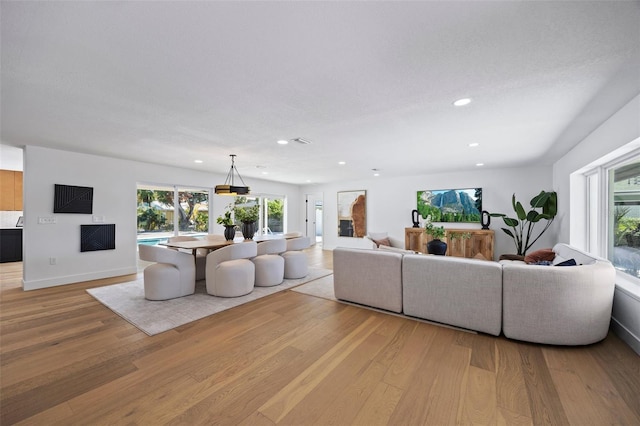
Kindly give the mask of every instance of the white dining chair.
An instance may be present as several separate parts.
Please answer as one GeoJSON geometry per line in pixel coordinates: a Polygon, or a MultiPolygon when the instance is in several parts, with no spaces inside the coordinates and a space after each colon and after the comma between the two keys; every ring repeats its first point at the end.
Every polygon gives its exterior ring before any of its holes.
{"type": "MultiPolygon", "coordinates": [[[[198,249],[195,256],[196,280],[205,280],[206,260],[207,250],[198,249]]],[[[168,242],[193,241],[197,241],[198,238],[190,236],[177,236],[168,238],[168,242]]],[[[182,251],[181,249],[177,249],[178,251],[182,251]]]]}
{"type": "Polygon", "coordinates": [[[207,255],[206,270],[206,285],[207,293],[214,296],[225,297],[236,297],[251,293],[253,291],[255,279],[255,268],[254,264],[250,259],[257,255],[257,243],[252,241],[231,244],[213,251],[207,255]]]}
{"type": "Polygon", "coordinates": [[[287,250],[281,255],[284,259],[285,262],[284,267],[284,279],[293,279],[302,278],[308,275],[308,259],[306,253],[301,251],[311,246],[309,237],[299,237],[297,238],[287,239],[287,250]]]}
{"type": "Polygon", "coordinates": [[[165,300],[189,295],[195,293],[195,281],[196,271],[193,256],[192,254],[153,245],[138,244],[140,260],[158,263],[148,266],[143,270],[145,298],[149,300],[165,300]]]}
{"type": "Polygon", "coordinates": [[[287,250],[287,244],[285,239],[273,239],[258,243],[257,248],[257,256],[251,259],[255,266],[255,286],[262,287],[274,286],[283,283],[284,277],[285,259],[279,255],[287,250]]]}

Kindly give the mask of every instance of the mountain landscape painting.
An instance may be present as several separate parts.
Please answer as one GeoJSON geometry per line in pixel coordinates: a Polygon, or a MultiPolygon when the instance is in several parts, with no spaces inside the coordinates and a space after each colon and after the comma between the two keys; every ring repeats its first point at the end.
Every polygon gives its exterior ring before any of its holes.
{"type": "Polygon", "coordinates": [[[430,214],[432,222],[480,222],[482,209],[482,188],[472,188],[468,189],[432,190],[417,191],[417,209],[422,218],[426,219],[430,214]]]}

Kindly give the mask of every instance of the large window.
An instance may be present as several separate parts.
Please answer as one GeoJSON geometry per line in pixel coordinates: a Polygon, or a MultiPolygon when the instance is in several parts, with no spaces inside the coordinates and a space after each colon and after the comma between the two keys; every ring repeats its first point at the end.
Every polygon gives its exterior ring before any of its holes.
{"type": "Polygon", "coordinates": [[[608,170],[609,199],[608,204],[609,223],[608,230],[608,257],[617,269],[640,279],[640,158],[636,158],[608,170]]]}
{"type": "Polygon", "coordinates": [[[589,170],[586,174],[587,204],[587,243],[589,251],[608,258],[617,270],[625,274],[640,283],[640,152],[635,151],[631,153],[589,170]]]}
{"type": "Polygon", "coordinates": [[[179,235],[203,235],[208,233],[209,227],[209,189],[185,188],[174,186],[138,185],[137,194],[138,203],[137,212],[137,219],[138,239],[139,243],[154,244],[165,242],[168,237],[179,235]]]}

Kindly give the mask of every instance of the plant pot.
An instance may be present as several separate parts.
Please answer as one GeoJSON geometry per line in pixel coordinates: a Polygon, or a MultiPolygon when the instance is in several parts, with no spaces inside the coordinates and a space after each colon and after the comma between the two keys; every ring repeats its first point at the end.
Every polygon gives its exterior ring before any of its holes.
{"type": "Polygon", "coordinates": [[[440,255],[445,255],[447,248],[447,244],[439,239],[435,239],[427,243],[427,250],[429,254],[440,255]]]}
{"type": "Polygon", "coordinates": [[[228,241],[232,241],[234,239],[235,235],[235,225],[225,225],[224,235],[226,240],[228,241]]]}
{"type": "Polygon", "coordinates": [[[256,228],[256,223],[254,222],[250,222],[252,223],[243,223],[242,226],[242,233],[245,240],[249,240],[252,239],[256,231],[255,226],[256,228]]]}

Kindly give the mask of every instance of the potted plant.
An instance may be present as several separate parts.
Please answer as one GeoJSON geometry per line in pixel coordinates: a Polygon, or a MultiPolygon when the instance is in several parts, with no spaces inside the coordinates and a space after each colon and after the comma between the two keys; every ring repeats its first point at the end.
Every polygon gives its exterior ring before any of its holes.
{"type": "Polygon", "coordinates": [[[518,256],[526,256],[527,251],[542,235],[549,227],[553,221],[557,213],[557,193],[553,191],[548,192],[544,190],[530,200],[531,211],[526,212],[522,204],[516,200],[515,193],[512,197],[512,205],[516,214],[515,218],[509,217],[505,214],[499,213],[491,213],[490,216],[497,217],[501,217],[506,225],[512,229],[500,228],[514,240],[518,256]],[[534,233],[535,227],[541,220],[546,220],[546,224],[537,235],[534,233]]]}
{"type": "Polygon", "coordinates": [[[447,244],[441,240],[446,234],[446,229],[442,226],[434,226],[431,220],[430,214],[426,219],[424,232],[432,237],[431,241],[427,243],[427,250],[429,254],[444,255],[447,249],[447,244]]]}
{"type": "Polygon", "coordinates": [[[245,239],[252,239],[255,233],[255,225],[258,219],[259,213],[259,205],[255,205],[250,207],[235,207],[234,211],[236,220],[242,223],[242,232],[245,239]]]}
{"type": "Polygon", "coordinates": [[[229,241],[233,240],[235,235],[235,226],[233,220],[231,216],[233,206],[234,205],[230,204],[225,208],[226,210],[224,214],[219,216],[216,220],[217,223],[223,225],[225,228],[224,235],[226,240],[229,241]]]}

